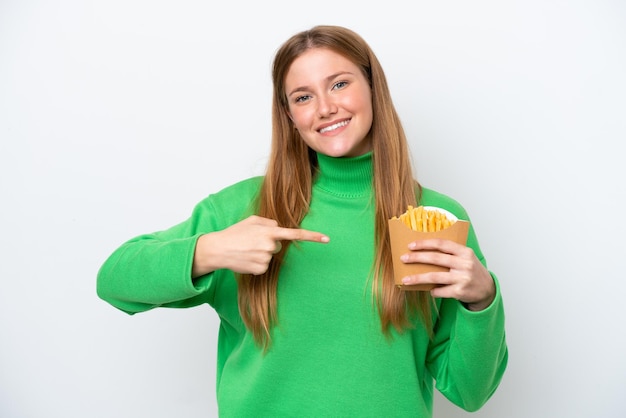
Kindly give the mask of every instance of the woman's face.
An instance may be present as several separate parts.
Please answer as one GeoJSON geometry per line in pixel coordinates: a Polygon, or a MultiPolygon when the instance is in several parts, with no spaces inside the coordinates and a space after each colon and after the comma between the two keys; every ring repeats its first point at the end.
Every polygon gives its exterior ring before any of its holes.
{"type": "Polygon", "coordinates": [[[296,128],[307,145],[314,150],[323,154],[334,157],[352,157],[362,155],[372,149],[370,132],[373,116],[370,85],[358,67],[343,56],[325,48],[314,48],[306,51],[292,63],[285,77],[285,88],[288,104],[288,113],[296,128]]]}

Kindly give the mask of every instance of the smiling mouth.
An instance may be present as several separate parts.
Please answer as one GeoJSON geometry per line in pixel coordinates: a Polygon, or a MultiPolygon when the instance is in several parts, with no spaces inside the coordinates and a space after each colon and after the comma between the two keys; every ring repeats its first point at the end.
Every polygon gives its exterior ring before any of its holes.
{"type": "Polygon", "coordinates": [[[325,127],[319,130],[320,133],[324,133],[332,131],[349,124],[350,120],[344,120],[346,121],[339,122],[335,124],[325,127]]]}

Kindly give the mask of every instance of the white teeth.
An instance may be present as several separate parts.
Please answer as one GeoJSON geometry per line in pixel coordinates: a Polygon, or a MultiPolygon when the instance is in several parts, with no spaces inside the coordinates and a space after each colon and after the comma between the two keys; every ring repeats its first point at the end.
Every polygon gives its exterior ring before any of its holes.
{"type": "Polygon", "coordinates": [[[340,122],[324,128],[319,131],[321,133],[323,133],[331,131],[336,129],[340,127],[346,126],[349,122],[350,121],[344,121],[340,122]]]}

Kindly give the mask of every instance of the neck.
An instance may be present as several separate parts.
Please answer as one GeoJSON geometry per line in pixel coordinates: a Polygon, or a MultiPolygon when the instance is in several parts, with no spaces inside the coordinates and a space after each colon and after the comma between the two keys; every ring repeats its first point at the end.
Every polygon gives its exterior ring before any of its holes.
{"type": "Polygon", "coordinates": [[[360,197],[371,193],[372,189],[372,178],[373,174],[372,159],[372,152],[367,153],[356,157],[330,157],[326,155],[318,153],[318,171],[315,181],[315,186],[323,189],[331,193],[347,197],[360,197]]]}

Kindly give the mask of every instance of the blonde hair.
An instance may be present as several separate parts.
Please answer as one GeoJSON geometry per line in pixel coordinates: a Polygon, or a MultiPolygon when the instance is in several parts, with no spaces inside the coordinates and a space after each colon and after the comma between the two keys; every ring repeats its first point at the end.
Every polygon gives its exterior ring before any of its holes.
{"type": "MultiPolygon", "coordinates": [[[[379,312],[382,331],[389,336],[393,327],[399,332],[412,325],[410,320],[417,312],[421,317],[428,331],[432,326],[431,308],[432,300],[428,292],[403,292],[394,285],[390,244],[387,232],[387,219],[406,210],[407,205],[416,203],[421,192],[420,186],[413,176],[407,140],[399,118],[392,101],[385,75],[379,62],[369,45],[355,32],[339,26],[316,26],[291,37],[277,51],[273,65],[272,141],[270,157],[258,201],[258,215],[276,220],[283,227],[297,228],[308,211],[311,195],[313,175],[317,166],[316,154],[302,140],[287,114],[288,107],[284,84],[285,78],[293,61],[310,48],[327,48],[346,57],[359,67],[370,84],[372,93],[373,119],[371,128],[375,203],[375,233],[377,245],[372,271],[374,279],[372,283],[375,302],[379,312]]],[[[244,322],[259,344],[268,349],[271,342],[271,329],[277,322],[277,286],[281,264],[288,245],[283,245],[282,249],[271,261],[267,271],[261,275],[242,275],[238,277],[238,295],[239,309],[244,322]]]]}

